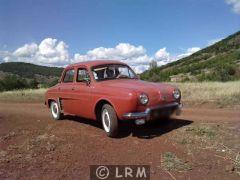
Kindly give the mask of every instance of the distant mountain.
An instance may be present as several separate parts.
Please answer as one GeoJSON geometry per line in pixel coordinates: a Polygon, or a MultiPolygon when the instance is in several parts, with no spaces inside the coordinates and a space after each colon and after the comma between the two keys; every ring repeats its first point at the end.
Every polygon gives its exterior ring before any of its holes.
{"type": "Polygon", "coordinates": [[[224,81],[235,80],[240,79],[240,31],[216,43],[189,56],[179,60],[160,67],[154,68],[150,70],[146,71],[141,74],[141,78],[145,80],[154,81],[224,81]]]}
{"type": "Polygon", "coordinates": [[[20,62],[8,62],[6,63],[1,63],[0,66],[0,80],[5,78],[7,76],[15,76],[18,78],[24,79],[28,81],[34,80],[39,84],[46,85],[50,85],[56,83],[59,78],[60,77],[63,70],[63,68],[53,67],[42,66],[28,63],[20,62]]]}

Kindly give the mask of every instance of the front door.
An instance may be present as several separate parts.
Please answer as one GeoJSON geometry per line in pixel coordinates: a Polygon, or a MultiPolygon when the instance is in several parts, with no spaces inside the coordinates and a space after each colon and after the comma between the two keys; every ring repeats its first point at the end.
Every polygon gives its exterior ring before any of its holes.
{"type": "Polygon", "coordinates": [[[92,87],[90,83],[90,77],[88,72],[86,68],[85,67],[81,67],[77,69],[77,73],[76,82],[74,83],[73,98],[73,103],[72,105],[74,110],[74,114],[78,115],[82,117],[88,118],[92,117],[92,108],[93,108],[91,92],[92,87]]]}

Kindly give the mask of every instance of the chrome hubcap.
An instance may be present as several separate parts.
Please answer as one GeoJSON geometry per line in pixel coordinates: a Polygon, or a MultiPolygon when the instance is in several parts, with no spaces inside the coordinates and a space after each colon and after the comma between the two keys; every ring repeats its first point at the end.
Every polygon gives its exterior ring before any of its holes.
{"type": "Polygon", "coordinates": [[[55,102],[51,104],[51,111],[54,118],[57,118],[58,114],[58,107],[56,102],[55,102]]]}
{"type": "Polygon", "coordinates": [[[104,109],[102,113],[102,121],[103,127],[106,132],[110,132],[110,124],[111,126],[110,121],[110,117],[108,112],[107,109],[104,109]]]}

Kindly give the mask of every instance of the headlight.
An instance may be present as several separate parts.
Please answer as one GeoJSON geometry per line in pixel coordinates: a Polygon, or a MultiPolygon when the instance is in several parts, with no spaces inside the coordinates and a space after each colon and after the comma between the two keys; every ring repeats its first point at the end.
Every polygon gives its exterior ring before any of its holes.
{"type": "Polygon", "coordinates": [[[147,95],[143,93],[139,95],[139,99],[141,104],[146,105],[147,104],[149,100],[147,95]]]}
{"type": "Polygon", "coordinates": [[[173,91],[173,96],[175,99],[179,99],[181,95],[181,94],[180,90],[176,89],[173,91]]]}

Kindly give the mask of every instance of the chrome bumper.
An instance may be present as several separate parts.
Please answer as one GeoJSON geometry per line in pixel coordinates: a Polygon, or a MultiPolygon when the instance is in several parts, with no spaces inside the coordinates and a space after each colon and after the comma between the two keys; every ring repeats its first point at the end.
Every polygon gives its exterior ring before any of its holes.
{"type": "Polygon", "coordinates": [[[154,107],[148,108],[143,112],[137,112],[127,113],[123,115],[123,118],[126,119],[144,119],[149,120],[151,115],[151,111],[154,110],[159,110],[169,108],[174,108],[176,113],[176,115],[180,115],[181,114],[182,104],[180,103],[175,102],[173,103],[163,105],[159,105],[154,107]]]}

